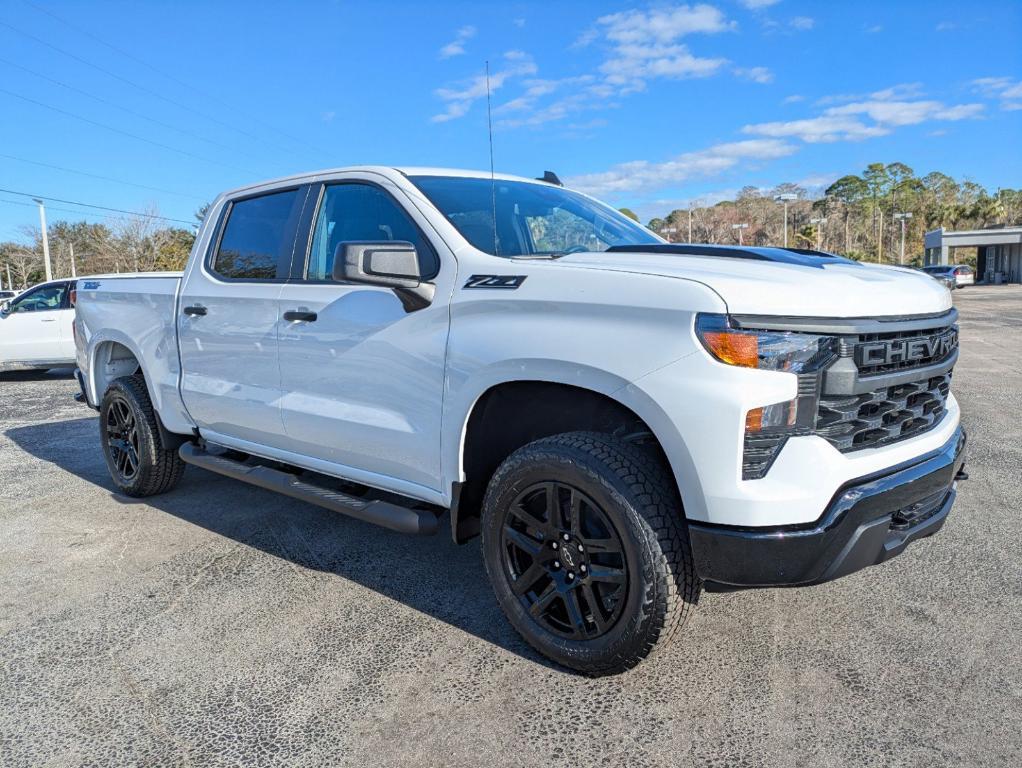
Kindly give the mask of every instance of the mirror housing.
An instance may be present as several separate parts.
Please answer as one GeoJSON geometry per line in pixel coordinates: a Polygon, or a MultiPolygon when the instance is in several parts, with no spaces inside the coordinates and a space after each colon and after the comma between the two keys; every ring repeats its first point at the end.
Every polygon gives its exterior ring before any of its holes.
{"type": "Polygon", "coordinates": [[[423,308],[431,303],[434,295],[434,285],[423,281],[415,245],[406,241],[346,241],[338,244],[334,254],[332,277],[335,281],[365,284],[392,288],[408,312],[423,308]]]}
{"type": "Polygon", "coordinates": [[[10,313],[11,301],[9,298],[4,300],[0,300],[0,316],[6,316],[10,313]]]}

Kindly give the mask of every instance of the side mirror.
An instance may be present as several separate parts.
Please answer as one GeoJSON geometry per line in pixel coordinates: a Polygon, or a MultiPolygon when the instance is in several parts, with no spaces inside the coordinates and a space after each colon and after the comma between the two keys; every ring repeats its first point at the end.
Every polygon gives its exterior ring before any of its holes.
{"type": "Polygon", "coordinates": [[[393,288],[407,311],[421,309],[431,304],[434,294],[434,285],[423,282],[416,250],[412,243],[404,241],[348,241],[339,243],[335,249],[332,276],[335,281],[358,283],[393,288]]]}

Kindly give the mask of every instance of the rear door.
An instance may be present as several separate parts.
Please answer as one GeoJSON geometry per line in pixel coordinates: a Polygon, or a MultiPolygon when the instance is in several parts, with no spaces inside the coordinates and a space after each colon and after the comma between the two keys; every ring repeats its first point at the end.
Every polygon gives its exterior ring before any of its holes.
{"type": "Polygon", "coordinates": [[[309,199],[307,247],[297,249],[294,279],[284,287],[279,300],[282,409],[289,450],[333,465],[330,469],[352,479],[413,494],[417,485],[440,491],[440,443],[445,354],[449,325],[449,297],[455,272],[453,257],[437,237],[433,243],[425,234],[430,225],[412,206],[402,203],[403,193],[387,180],[354,177],[319,187],[309,199]],[[367,241],[411,241],[415,246],[424,276],[436,284],[436,300],[426,308],[409,311],[390,288],[332,281],[333,257],[340,242],[367,241]]]}
{"type": "Polygon", "coordinates": [[[204,258],[193,260],[184,279],[177,311],[181,362],[181,395],[190,415],[207,439],[225,437],[229,445],[241,441],[278,448],[283,435],[280,407],[281,388],[278,361],[278,297],[290,271],[297,229],[309,187],[295,186],[231,200],[222,209],[216,231],[204,258]]]}
{"type": "Polygon", "coordinates": [[[11,362],[39,363],[46,362],[74,362],[73,343],[69,346],[65,340],[71,335],[70,324],[74,317],[69,301],[69,284],[63,281],[44,284],[30,290],[10,302],[8,310],[0,316],[0,363],[11,362]]]}

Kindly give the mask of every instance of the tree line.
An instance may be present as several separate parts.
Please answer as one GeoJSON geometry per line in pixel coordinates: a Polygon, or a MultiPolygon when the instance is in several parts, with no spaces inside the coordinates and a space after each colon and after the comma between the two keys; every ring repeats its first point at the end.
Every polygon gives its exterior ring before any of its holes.
{"type": "MultiPolygon", "coordinates": [[[[195,229],[182,226],[166,226],[156,206],[150,206],[140,214],[111,219],[106,223],[55,221],[47,225],[47,238],[53,279],[81,275],[127,272],[170,271],[183,269],[195,238],[195,229]],[[72,257],[75,267],[72,271],[72,257]]],[[[41,231],[39,227],[22,227],[23,240],[0,242],[0,278],[5,288],[23,289],[45,279],[45,273],[41,231]]],[[[195,214],[199,222],[205,212],[205,206],[195,214]]]]}
{"type": "Polygon", "coordinates": [[[958,181],[940,171],[917,176],[910,166],[897,162],[870,164],[861,175],[845,175],[827,187],[821,196],[813,197],[802,187],[787,182],[769,191],[745,186],[733,200],[671,211],[667,216],[650,220],[647,226],[673,242],[701,242],[722,244],[781,245],[784,241],[784,205],[776,199],[781,195],[795,195],[788,205],[788,242],[790,247],[819,248],[856,259],[898,264],[900,260],[902,221],[905,228],[905,264],[921,265],[924,232],[941,227],[948,229],[969,229],[1022,223],[1022,190],[1001,189],[991,192],[972,181],[958,181]],[[895,214],[912,214],[902,218],[895,214]]]}

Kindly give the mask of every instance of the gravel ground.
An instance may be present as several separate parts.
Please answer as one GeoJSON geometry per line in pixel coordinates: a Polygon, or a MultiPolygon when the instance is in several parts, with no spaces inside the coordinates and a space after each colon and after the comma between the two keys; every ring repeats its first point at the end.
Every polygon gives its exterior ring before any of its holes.
{"type": "Polygon", "coordinates": [[[0,383],[0,766],[159,765],[659,766],[1018,765],[1022,751],[1022,416],[1022,288],[980,287],[958,291],[963,347],[954,386],[970,436],[969,480],[943,531],[882,566],[815,588],[705,594],[679,643],[625,675],[593,681],[564,672],[535,655],[506,624],[485,581],[478,546],[454,547],[445,533],[430,539],[401,536],[192,468],[174,493],[140,502],[114,494],[98,447],[96,418],[70,399],[77,386],[66,374],[8,375],[0,383]]]}

